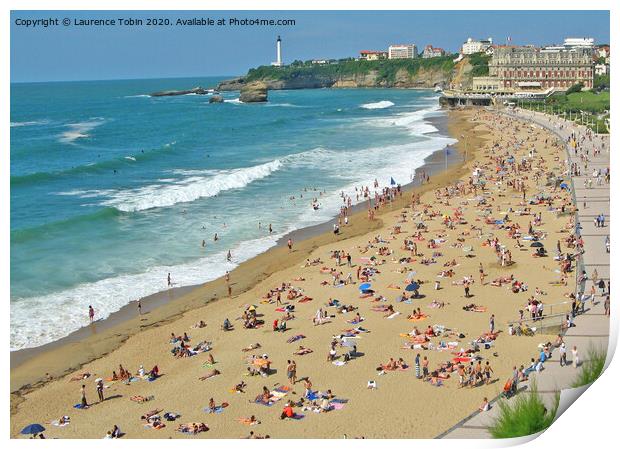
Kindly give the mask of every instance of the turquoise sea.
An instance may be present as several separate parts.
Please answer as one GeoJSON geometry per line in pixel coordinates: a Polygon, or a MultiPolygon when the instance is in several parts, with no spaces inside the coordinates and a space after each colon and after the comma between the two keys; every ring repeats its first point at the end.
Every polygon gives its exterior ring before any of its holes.
{"type": "Polygon", "coordinates": [[[327,221],[339,212],[343,192],[356,202],[355,187],[370,186],[376,178],[382,188],[393,178],[399,184],[409,183],[415,170],[431,153],[453,142],[425,120],[439,114],[437,96],[433,91],[373,89],[270,91],[267,104],[242,104],[236,92],[224,93],[225,104],[208,104],[209,96],[148,97],[148,92],[216,85],[218,78],[199,78],[22,84],[11,84],[11,350],[37,346],[60,338],[88,323],[87,305],[92,304],[99,317],[105,317],[131,301],[166,289],[168,271],[175,286],[194,285],[220,276],[241,262],[268,249],[282,236],[293,230],[327,221]],[[311,208],[312,199],[318,197],[319,210],[311,208]],[[228,250],[232,252],[233,262],[225,261],[228,250]]]}

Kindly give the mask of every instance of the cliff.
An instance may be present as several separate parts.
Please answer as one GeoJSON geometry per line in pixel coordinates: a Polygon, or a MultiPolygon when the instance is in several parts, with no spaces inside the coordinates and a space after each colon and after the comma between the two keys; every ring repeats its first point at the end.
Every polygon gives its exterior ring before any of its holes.
{"type": "Polygon", "coordinates": [[[264,83],[268,89],[277,90],[288,89],[325,88],[374,88],[378,87],[395,88],[431,88],[437,86],[447,86],[458,73],[458,66],[467,58],[455,65],[453,61],[454,56],[425,59],[408,59],[367,61],[345,60],[329,64],[314,64],[297,62],[288,66],[280,67],[263,66],[250,70],[247,75],[220,83],[216,89],[223,91],[241,90],[244,85],[258,81],[264,83]]]}

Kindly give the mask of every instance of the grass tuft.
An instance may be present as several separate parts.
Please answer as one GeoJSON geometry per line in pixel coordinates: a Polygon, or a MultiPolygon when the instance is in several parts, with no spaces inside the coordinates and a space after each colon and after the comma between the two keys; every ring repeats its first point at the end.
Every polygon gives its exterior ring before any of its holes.
{"type": "Polygon", "coordinates": [[[548,410],[539,394],[537,392],[536,386],[532,385],[531,392],[522,393],[511,401],[500,401],[498,405],[500,409],[499,415],[495,419],[489,430],[493,438],[512,438],[526,436],[540,432],[546,429],[553,423],[559,404],[559,394],[556,395],[552,409],[548,410]]]}
{"type": "Polygon", "coordinates": [[[600,348],[590,347],[587,352],[586,356],[586,360],[582,365],[577,377],[571,386],[575,388],[591,384],[600,376],[604,368],[606,359],[606,351],[600,348]]]}

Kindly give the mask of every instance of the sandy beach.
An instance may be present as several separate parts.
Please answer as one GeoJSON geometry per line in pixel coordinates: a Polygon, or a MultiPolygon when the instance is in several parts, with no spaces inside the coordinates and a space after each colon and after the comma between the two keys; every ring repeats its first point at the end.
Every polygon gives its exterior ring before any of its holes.
{"type": "MultiPolygon", "coordinates": [[[[102,438],[117,424],[125,438],[246,438],[250,431],[275,438],[339,438],[343,437],[390,438],[434,438],[479,407],[483,397],[496,397],[515,366],[527,365],[543,338],[509,337],[506,323],[517,320],[531,297],[547,305],[565,303],[553,307],[554,314],[571,309],[566,295],[575,290],[575,272],[569,272],[563,284],[554,255],[558,240],[564,253],[572,228],[570,194],[547,182],[547,173],[563,173],[564,150],[554,137],[542,128],[479,109],[449,112],[448,130],[465,162],[431,175],[430,182],[407,189],[377,210],[372,221],[365,209],[351,215],[339,234],[296,235],[291,251],[283,244],[243,263],[229,275],[232,297],[228,297],[226,279],[220,279],[144,308],[140,317],[132,303],[124,313],[135,316],[98,330],[95,325],[79,339],[41,351],[15,364],[11,371],[11,436],[17,437],[21,428],[32,422],[45,423],[47,438],[102,438]],[[472,354],[492,367],[491,383],[459,389],[459,377],[454,370],[439,384],[416,378],[414,357],[427,358],[430,372],[447,361],[469,363],[472,354]],[[333,392],[332,410],[322,414],[294,406],[303,419],[279,419],[285,403],[303,398],[305,377],[311,379],[313,391],[333,392]],[[336,345],[337,364],[327,361],[333,337],[361,327],[365,330],[347,341],[355,343],[357,352],[348,362],[343,355],[352,347],[336,345]],[[180,343],[170,343],[171,334],[189,336],[189,348],[208,341],[210,350],[178,359],[170,351],[180,343]],[[142,365],[146,371],[157,365],[160,375],[154,382],[138,377],[132,382],[107,380],[121,365],[135,376],[142,365]],[[248,357],[266,355],[271,364],[269,376],[248,376],[248,357]],[[415,325],[423,334],[430,325],[438,333],[414,349],[404,348],[415,325]],[[140,417],[151,411],[181,415],[174,421],[161,420],[166,426],[157,430],[140,417]],[[175,431],[180,423],[205,423],[210,430],[193,435],[175,431]],[[294,304],[285,332],[273,332],[272,323],[286,314],[279,308],[294,304]],[[253,402],[265,387],[283,398],[268,406],[253,402]],[[263,325],[247,330],[240,318],[249,306],[263,325]],[[534,257],[527,235],[536,235],[548,252],[547,257],[534,257]],[[411,279],[419,282],[420,297],[399,301],[411,279]],[[407,369],[377,371],[392,358],[405,360],[407,369]],[[361,295],[359,287],[364,281],[358,270],[368,270],[373,293],[361,295]],[[295,360],[298,383],[291,385],[287,378],[287,360],[295,360]],[[76,409],[82,384],[86,385],[87,410],[76,409]],[[282,306],[265,294],[283,285],[282,306]],[[103,378],[105,402],[97,403],[96,378],[103,378]],[[463,353],[472,348],[470,342],[481,337],[489,341],[473,354],[463,353]],[[333,299],[354,309],[343,314],[327,303],[333,299]],[[474,190],[473,172],[478,168],[485,185],[474,190]],[[216,405],[228,404],[214,413],[204,411],[212,397],[216,405]],[[70,424],[58,427],[48,423],[67,414],[70,424]],[[345,257],[338,266],[334,251],[351,254],[350,266],[345,257]],[[328,314],[323,324],[314,323],[319,308],[328,314]],[[240,420],[254,415],[260,424],[250,426],[240,420]],[[412,321],[407,317],[419,308],[424,317],[412,321]],[[233,331],[221,330],[226,318],[235,326],[233,331]],[[471,297],[465,297],[463,281],[469,279],[471,297]],[[300,344],[313,352],[296,356],[300,344]],[[491,317],[498,334],[488,335],[491,317]],[[517,179],[524,182],[524,193],[513,183],[517,179]],[[214,369],[222,374],[200,380],[214,369]],[[417,255],[403,241],[417,244],[417,255]],[[332,270],[341,274],[342,283],[335,281],[332,270]],[[152,398],[141,403],[130,400],[134,397],[152,398]],[[530,204],[535,196],[551,199],[530,204]],[[505,264],[498,262],[498,254],[504,254],[505,264]],[[358,313],[364,321],[351,323],[358,313]],[[369,381],[375,381],[377,388],[367,388],[369,381]],[[260,348],[242,351],[259,342],[260,348]],[[216,364],[205,364],[211,354],[216,364]],[[194,327],[201,319],[207,326],[194,327]],[[235,385],[246,383],[237,393],[235,385]],[[90,374],[80,381],[81,372],[90,374]]],[[[433,163],[442,166],[442,154],[435,154],[433,163]]]]}

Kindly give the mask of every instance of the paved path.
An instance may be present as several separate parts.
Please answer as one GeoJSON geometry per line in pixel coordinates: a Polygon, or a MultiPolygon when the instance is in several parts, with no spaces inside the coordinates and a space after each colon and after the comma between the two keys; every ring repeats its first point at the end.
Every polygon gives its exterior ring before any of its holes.
{"type": "MultiPolygon", "coordinates": [[[[572,187],[579,210],[577,214],[585,249],[579,269],[585,269],[589,279],[596,268],[599,279],[610,280],[609,257],[605,247],[605,239],[609,232],[610,214],[609,185],[604,182],[599,187],[594,181],[592,188],[586,188],[584,182],[595,168],[602,169],[609,167],[609,136],[601,137],[596,136],[591,143],[587,138],[582,147],[582,151],[589,150],[590,158],[586,175],[584,164],[567,145],[567,154],[571,163],[578,163],[581,168],[582,177],[572,177],[572,187]],[[601,228],[594,226],[594,218],[601,213],[605,215],[605,227],[601,228]],[[600,148],[604,141],[605,147],[597,157],[592,156],[594,147],[600,148]],[[582,207],[585,199],[586,207],[582,207]]],[[[582,362],[590,345],[607,349],[609,341],[609,317],[604,314],[603,298],[598,294],[596,303],[575,319],[576,326],[568,330],[563,338],[568,349],[577,346],[582,362]]],[[[527,386],[517,396],[530,393],[529,384],[533,379],[536,383],[538,391],[545,403],[552,405],[555,396],[561,389],[570,387],[579,369],[571,366],[571,354],[569,349],[567,356],[570,365],[560,368],[557,354],[549,361],[545,363],[545,369],[540,373],[532,373],[527,386]]],[[[498,414],[499,408],[496,404],[497,398],[493,401],[491,410],[482,413],[476,412],[436,438],[492,438],[487,428],[498,414]]],[[[565,142],[574,130],[578,139],[586,133],[585,127],[579,126],[565,120],[535,112],[518,110],[507,115],[531,121],[550,130],[565,142]]],[[[584,286],[586,292],[590,291],[593,281],[587,280],[584,286]]]]}

